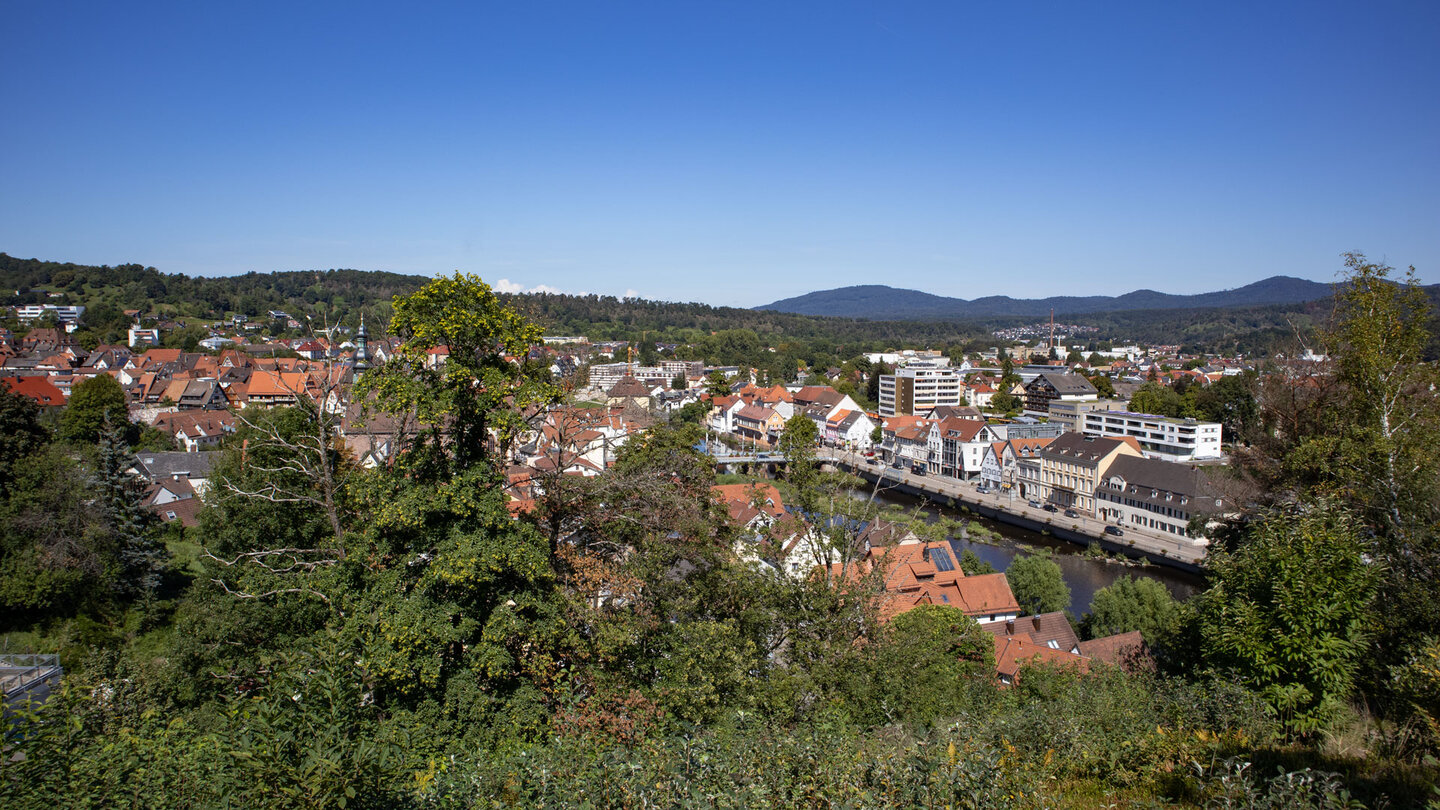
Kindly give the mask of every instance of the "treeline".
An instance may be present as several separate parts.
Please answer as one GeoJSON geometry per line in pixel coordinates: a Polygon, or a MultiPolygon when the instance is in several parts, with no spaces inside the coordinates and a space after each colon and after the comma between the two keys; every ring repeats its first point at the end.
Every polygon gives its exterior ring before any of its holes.
{"type": "MultiPolygon", "coordinates": [[[[141,265],[94,266],[16,258],[0,253],[0,304],[54,303],[48,292],[63,292],[65,301],[89,306],[86,323],[97,330],[122,331],[128,322],[122,311],[132,309],[179,317],[219,319],[238,313],[259,320],[267,310],[284,310],[295,316],[311,315],[334,322],[354,323],[362,312],[373,321],[384,323],[392,296],[411,293],[426,283],[427,278],[377,271],[339,270],[259,273],[213,278],[169,274],[141,265]]],[[[590,295],[525,294],[504,297],[551,334],[583,334],[593,339],[699,344],[704,336],[732,329],[752,333],[766,349],[792,343],[801,347],[791,354],[811,365],[832,365],[863,352],[901,348],[934,348],[958,354],[984,350],[998,344],[991,332],[1032,322],[1033,318],[988,318],[965,321],[889,321],[805,316],[768,311],[590,295]]],[[[1312,340],[1330,316],[1328,301],[1303,304],[1235,308],[1096,313],[1075,318],[1101,330],[1092,340],[1182,344],[1199,351],[1260,357],[1295,352],[1300,342],[1312,340]]],[[[756,365],[763,359],[752,353],[732,353],[715,363],[756,365]]]]}
{"type": "Polygon", "coordinates": [[[93,266],[16,258],[0,253],[0,288],[6,295],[4,305],[55,303],[47,293],[62,292],[68,302],[123,311],[129,309],[188,317],[219,319],[236,314],[263,320],[267,310],[284,310],[295,316],[329,314],[332,320],[358,319],[360,311],[386,311],[393,296],[411,293],[430,279],[387,272],[342,269],[265,273],[254,272],[232,277],[192,277],[135,264],[93,266]]]}

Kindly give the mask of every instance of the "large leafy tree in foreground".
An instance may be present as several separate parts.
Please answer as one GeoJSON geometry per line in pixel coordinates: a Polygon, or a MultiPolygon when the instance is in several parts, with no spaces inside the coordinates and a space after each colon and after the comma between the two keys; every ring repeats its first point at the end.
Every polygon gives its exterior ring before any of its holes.
{"type": "Polygon", "coordinates": [[[1296,733],[1316,732],[1330,720],[1352,693],[1363,653],[1370,639],[1369,610],[1377,578],[1376,566],[1366,559],[1367,546],[1359,523],[1335,502],[1321,500],[1273,512],[1252,524],[1245,542],[1235,551],[1212,550],[1210,562],[1215,584],[1198,599],[1200,645],[1207,666],[1262,694],[1278,718],[1296,733]]]}

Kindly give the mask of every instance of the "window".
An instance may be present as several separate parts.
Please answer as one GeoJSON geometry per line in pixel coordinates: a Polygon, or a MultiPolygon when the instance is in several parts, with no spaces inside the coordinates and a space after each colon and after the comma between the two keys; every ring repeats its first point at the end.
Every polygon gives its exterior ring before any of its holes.
{"type": "Polygon", "coordinates": [[[1047,646],[1053,649],[1059,649],[1058,641],[1056,640],[1052,639],[1047,642],[1047,646]]]}

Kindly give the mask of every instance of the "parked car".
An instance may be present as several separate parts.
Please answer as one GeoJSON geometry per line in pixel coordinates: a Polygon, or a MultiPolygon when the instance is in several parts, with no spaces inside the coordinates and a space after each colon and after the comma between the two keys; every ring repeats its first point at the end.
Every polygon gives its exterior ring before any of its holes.
{"type": "Polygon", "coordinates": [[[917,465],[912,468],[912,473],[918,476],[922,476],[926,475],[926,468],[921,465],[917,465]]]}
{"type": "Polygon", "coordinates": [[[1044,511],[1053,513],[1058,511],[1058,508],[1053,504],[1047,503],[1042,507],[1044,511]]]}
{"type": "Polygon", "coordinates": [[[1028,502],[1028,506],[1032,508],[1041,508],[1041,502],[1031,498],[1028,502]]]}
{"type": "Polygon", "coordinates": [[[1124,536],[1124,532],[1120,527],[1112,525],[1107,525],[1104,530],[1106,534],[1118,537],[1124,536]]]}
{"type": "Polygon", "coordinates": [[[1072,509],[1066,509],[1063,513],[1065,517],[1070,518],[1076,518],[1080,516],[1076,510],[1072,509]]]}
{"type": "Polygon", "coordinates": [[[976,492],[983,494],[988,494],[991,490],[989,486],[983,484],[976,487],[976,492]]]}

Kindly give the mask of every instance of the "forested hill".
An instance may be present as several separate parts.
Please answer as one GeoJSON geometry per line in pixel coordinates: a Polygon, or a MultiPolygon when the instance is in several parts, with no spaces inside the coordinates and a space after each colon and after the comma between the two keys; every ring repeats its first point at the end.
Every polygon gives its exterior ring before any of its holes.
{"type": "Polygon", "coordinates": [[[344,316],[390,303],[394,296],[412,293],[430,280],[425,277],[385,272],[344,269],[263,273],[253,272],[233,277],[192,277],[177,273],[167,273],[138,264],[95,266],[17,258],[0,252],[0,304],[56,303],[48,293],[61,293],[64,303],[183,316],[220,318],[233,313],[255,318],[272,309],[295,313],[316,311],[322,304],[331,314],[344,316]]]}
{"type": "MultiPolygon", "coordinates": [[[[124,331],[124,309],[137,309],[147,314],[210,319],[239,315],[254,319],[273,309],[353,324],[362,311],[377,324],[387,320],[391,298],[412,292],[428,281],[425,277],[376,271],[344,270],[256,273],[230,277],[192,277],[136,264],[97,266],[17,258],[0,253],[0,306],[49,302],[89,306],[85,321],[96,327],[124,331]]],[[[652,340],[694,345],[697,351],[737,342],[758,351],[768,346],[799,351],[793,343],[808,344],[802,353],[813,361],[902,346],[974,350],[995,344],[990,331],[1034,321],[1035,316],[977,315],[965,320],[908,318],[887,320],[884,306],[867,307],[864,316],[839,316],[846,308],[838,305],[825,316],[591,295],[526,294],[505,297],[551,334],[585,335],[593,340],[652,340]]],[[[1296,331],[1307,332],[1329,315],[1326,302],[1259,305],[1259,295],[1247,305],[1190,309],[1129,309],[1070,319],[1101,328],[1095,339],[1190,344],[1224,351],[1257,354],[1291,350],[1296,331]]],[[[911,292],[934,301],[952,300],[911,292]]],[[[716,357],[736,354],[719,350],[716,357]]]]}
{"type": "Polygon", "coordinates": [[[991,296],[971,300],[943,297],[919,291],[876,285],[855,286],[811,293],[761,306],[755,309],[802,314],[865,317],[884,320],[964,320],[1002,316],[1027,317],[1047,316],[1052,310],[1058,315],[1068,315],[1140,310],[1220,308],[1302,303],[1330,298],[1333,291],[1331,285],[1291,277],[1276,276],[1236,289],[1192,295],[1176,295],[1147,290],[1138,290],[1119,296],[1062,296],[1039,299],[1017,299],[1006,296],[991,296]]]}

